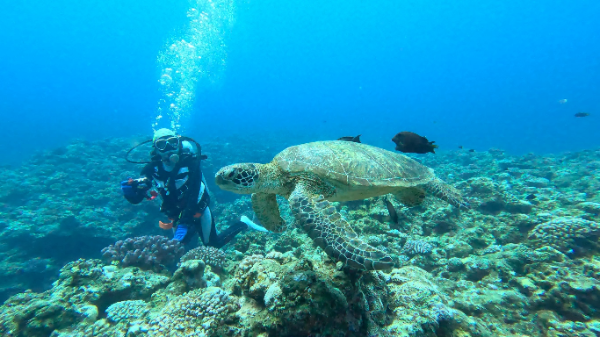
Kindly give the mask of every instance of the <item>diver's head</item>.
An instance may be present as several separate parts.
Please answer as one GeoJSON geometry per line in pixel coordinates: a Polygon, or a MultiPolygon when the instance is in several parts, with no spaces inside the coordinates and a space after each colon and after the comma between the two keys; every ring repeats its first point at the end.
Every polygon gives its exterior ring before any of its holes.
{"type": "Polygon", "coordinates": [[[181,143],[180,138],[171,129],[162,128],[154,132],[153,141],[153,145],[156,150],[156,153],[161,156],[162,161],[166,164],[171,165],[176,164],[179,160],[179,154],[181,143]]]}

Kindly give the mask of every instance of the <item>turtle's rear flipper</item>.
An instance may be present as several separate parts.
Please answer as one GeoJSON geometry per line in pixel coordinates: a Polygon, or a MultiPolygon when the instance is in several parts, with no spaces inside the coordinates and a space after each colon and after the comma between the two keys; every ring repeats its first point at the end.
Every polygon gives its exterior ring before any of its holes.
{"type": "Polygon", "coordinates": [[[252,205],[253,209],[260,223],[268,230],[278,233],[284,229],[285,221],[281,218],[275,194],[261,193],[254,193],[251,195],[252,205]]]}
{"type": "Polygon", "coordinates": [[[455,207],[459,207],[470,208],[470,204],[464,199],[458,190],[436,177],[424,186],[428,191],[441,199],[446,201],[455,207]]]}
{"type": "Polygon", "coordinates": [[[298,183],[289,198],[290,206],[295,218],[317,245],[324,249],[327,254],[345,263],[351,267],[364,270],[375,270],[392,268],[394,263],[391,257],[382,251],[370,246],[359,238],[350,225],[323,196],[317,196],[308,192],[303,183],[298,183]]]}

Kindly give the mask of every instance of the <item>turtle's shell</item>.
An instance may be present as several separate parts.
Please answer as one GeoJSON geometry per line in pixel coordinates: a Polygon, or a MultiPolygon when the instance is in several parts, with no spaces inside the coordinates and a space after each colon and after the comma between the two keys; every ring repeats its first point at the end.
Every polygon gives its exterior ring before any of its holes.
{"type": "Polygon", "coordinates": [[[360,143],[345,141],[320,141],[289,147],[277,154],[273,160],[281,169],[292,174],[306,172],[315,174],[320,177],[330,181],[334,181],[348,186],[397,187],[410,187],[427,183],[434,178],[433,170],[402,154],[389,151],[376,147],[360,143]]]}

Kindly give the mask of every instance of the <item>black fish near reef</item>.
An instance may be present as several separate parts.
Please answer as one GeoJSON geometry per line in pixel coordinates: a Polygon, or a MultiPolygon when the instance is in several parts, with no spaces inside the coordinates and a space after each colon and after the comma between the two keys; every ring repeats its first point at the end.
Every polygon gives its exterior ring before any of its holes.
{"type": "Polygon", "coordinates": [[[531,194],[527,196],[526,199],[528,200],[532,200],[536,199],[536,195],[535,194],[531,194]]]}
{"type": "Polygon", "coordinates": [[[360,138],[361,135],[358,135],[354,137],[350,136],[347,136],[336,139],[338,140],[345,141],[349,141],[359,143],[361,143],[360,138]]]}
{"type": "Polygon", "coordinates": [[[583,112],[579,112],[574,115],[574,116],[578,118],[586,117],[590,115],[589,113],[583,112]]]}
{"type": "Polygon", "coordinates": [[[398,224],[398,216],[396,211],[392,203],[386,198],[384,201],[385,204],[389,213],[391,220],[393,223],[398,224]]]}
{"type": "Polygon", "coordinates": [[[431,152],[435,154],[434,149],[439,146],[432,144],[436,141],[428,141],[428,139],[415,133],[407,131],[402,131],[394,136],[392,140],[396,145],[395,150],[406,153],[414,153],[423,154],[431,152]]]}

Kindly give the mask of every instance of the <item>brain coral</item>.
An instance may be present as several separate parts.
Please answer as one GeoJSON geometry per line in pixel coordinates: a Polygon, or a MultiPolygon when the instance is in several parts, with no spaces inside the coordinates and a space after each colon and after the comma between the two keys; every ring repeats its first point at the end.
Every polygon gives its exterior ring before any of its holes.
{"type": "Polygon", "coordinates": [[[600,233],[600,224],[595,222],[574,217],[562,217],[537,225],[530,233],[529,238],[538,244],[550,246],[564,253],[572,252],[573,249],[577,247],[576,240],[581,239],[588,239],[591,237],[597,237],[600,233]]]}

